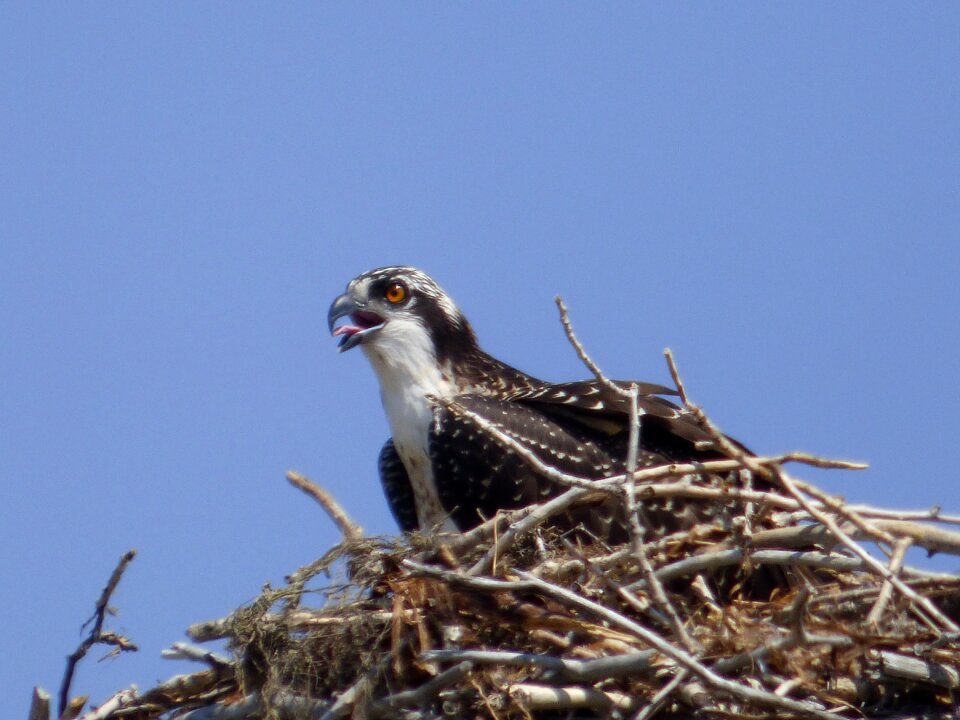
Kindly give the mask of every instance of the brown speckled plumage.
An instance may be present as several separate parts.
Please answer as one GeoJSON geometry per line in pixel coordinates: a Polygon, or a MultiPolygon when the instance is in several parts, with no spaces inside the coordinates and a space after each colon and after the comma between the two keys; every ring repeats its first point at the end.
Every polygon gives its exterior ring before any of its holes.
{"type": "MultiPolygon", "coordinates": [[[[459,530],[470,529],[500,510],[519,507],[554,496],[564,489],[541,476],[508,448],[502,446],[457,407],[484,418],[553,468],[585,478],[604,478],[624,471],[627,450],[629,402],[594,380],[551,384],[506,365],[480,349],[471,326],[451,299],[422,271],[404,267],[379,268],[356,278],[331,309],[331,328],[345,296],[356,306],[376,314],[386,328],[394,320],[407,323],[411,347],[428,346],[427,358],[437,366],[435,375],[418,368],[416,378],[428,374],[447,402],[442,404],[425,399],[430,415],[421,456],[408,448],[401,454],[391,437],[380,452],[379,471],[390,507],[400,527],[406,531],[419,529],[423,517],[439,517],[435,507],[417,514],[417,498],[431,497],[459,530]],[[401,282],[408,297],[399,308],[379,299],[386,287],[401,282]],[[413,456],[429,458],[428,476],[413,456]],[[429,487],[413,487],[418,482],[435,485],[435,493],[429,487]]],[[[667,387],[637,382],[642,420],[638,467],[715,457],[717,453],[698,449],[696,443],[710,438],[690,414],[662,396],[677,394],[667,387]]],[[[596,534],[608,536],[618,521],[598,507],[591,516],[576,518],[596,534]]],[[[392,353],[403,354],[406,336],[396,330],[392,353]]],[[[381,388],[398,384],[396,378],[380,371],[381,388]]],[[[405,429],[398,414],[390,419],[394,435],[405,429]]],[[[374,331],[364,345],[383,341],[374,331]]],[[[664,531],[676,524],[666,515],[662,523],[664,531]]]]}

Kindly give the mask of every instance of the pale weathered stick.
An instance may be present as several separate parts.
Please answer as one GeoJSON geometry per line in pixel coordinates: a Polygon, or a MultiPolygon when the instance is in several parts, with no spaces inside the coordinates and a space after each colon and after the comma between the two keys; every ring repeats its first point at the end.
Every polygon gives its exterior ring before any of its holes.
{"type": "Polygon", "coordinates": [[[669,348],[665,348],[664,353],[668,367],[684,406],[697,420],[700,425],[710,433],[718,449],[726,455],[739,461],[743,467],[746,467],[756,472],[762,472],[762,466],[753,462],[753,456],[745,451],[721,432],[717,426],[710,420],[701,408],[690,401],[676,365],[672,352],[669,348]]]}
{"type": "Polygon", "coordinates": [[[185,660],[201,662],[205,663],[215,668],[232,667],[232,661],[225,657],[196,646],[181,642],[176,642],[169,648],[161,651],[161,658],[171,660],[185,660]]]}
{"type": "MultiPolygon", "coordinates": [[[[892,594],[893,584],[885,578],[876,601],[867,616],[866,620],[869,625],[878,623],[892,594]]],[[[895,542],[889,565],[889,570],[892,576],[898,576],[902,568],[906,552],[912,543],[910,537],[900,539],[895,542]]]]}
{"type": "Polygon", "coordinates": [[[941,663],[932,663],[919,658],[907,656],[889,651],[880,651],[874,653],[883,672],[890,676],[918,682],[928,683],[953,690],[960,689],[960,673],[954,668],[941,663]]]}
{"type": "Polygon", "coordinates": [[[848,520],[864,533],[876,541],[886,543],[892,546],[895,542],[895,538],[881,528],[863,518],[856,512],[847,506],[842,499],[833,497],[806,482],[791,477],[795,486],[804,493],[816,499],[827,509],[848,520]]]}
{"type": "Polygon", "coordinates": [[[364,717],[374,718],[387,717],[393,718],[397,716],[397,711],[405,707],[413,707],[426,705],[434,700],[437,694],[445,688],[459,682],[470,673],[473,668],[473,662],[463,661],[428,681],[412,689],[396,693],[374,703],[368,708],[364,717]]]}
{"type": "Polygon", "coordinates": [[[286,473],[287,480],[296,487],[316,500],[327,513],[340,530],[346,540],[358,540],[363,534],[362,528],[352,521],[344,509],[327,491],[312,481],[300,474],[291,470],[286,473]]]}
{"type": "Polygon", "coordinates": [[[520,535],[538,526],[550,518],[586,498],[592,492],[592,488],[573,487],[555,498],[539,505],[531,512],[507,528],[481,558],[468,571],[470,575],[479,575],[488,571],[493,565],[494,559],[500,556],[509,549],[520,535]]]}
{"type": "MultiPolygon", "coordinates": [[[[716,488],[693,485],[688,478],[670,483],[656,484],[645,484],[638,492],[642,498],[661,498],[678,497],[702,500],[737,500],[741,502],[762,502],[779,509],[796,511],[801,507],[797,501],[784,495],[773,493],[743,490],[735,487],[716,488]]],[[[448,545],[451,550],[458,553],[468,551],[480,543],[502,536],[503,528],[508,528],[539,510],[542,505],[533,505],[513,510],[503,511],[475,528],[449,540],[448,545]]],[[[712,471],[714,466],[691,465],[668,465],[637,472],[645,480],[674,477],[689,478],[691,473],[699,471],[712,471]]],[[[595,489],[592,484],[582,486],[585,491],[571,496],[575,502],[586,497],[586,491],[595,489]]],[[[735,461],[720,461],[731,469],[736,466],[735,461]]],[[[772,462],[780,462],[784,456],[763,459],[772,462]]],[[[807,518],[807,514],[801,510],[797,521],[807,518]]],[[[665,538],[659,538],[646,545],[661,543],[665,538]]],[[[681,535],[685,537],[688,531],[684,531],[681,535]]]]}
{"type": "Polygon", "coordinates": [[[604,679],[651,673],[655,669],[651,662],[654,656],[652,649],[617,656],[603,657],[591,660],[580,660],[538,654],[509,651],[471,650],[434,650],[421,653],[419,659],[425,662],[457,662],[470,661],[477,665],[497,665],[521,667],[532,667],[557,673],[569,680],[585,682],[596,682],[604,679]]]}
{"type": "Polygon", "coordinates": [[[814,507],[802,494],[785,472],[780,472],[778,478],[780,482],[804,507],[817,521],[829,528],[834,535],[847,547],[863,560],[866,565],[877,574],[886,579],[903,595],[919,606],[949,632],[959,632],[960,628],[933,605],[929,598],[920,595],[890,572],[886,566],[872,556],[846,533],[839,526],[835,520],[826,513],[814,507]]]}
{"type": "Polygon", "coordinates": [[[135,688],[129,688],[117,692],[97,708],[89,711],[77,719],[80,720],[105,720],[113,715],[119,710],[135,703],[138,697],[138,694],[135,688]]]}
{"type": "Polygon", "coordinates": [[[178,717],[177,720],[250,720],[263,711],[263,700],[259,693],[250,693],[238,701],[228,704],[218,704],[205,706],[178,717]]]}
{"type": "Polygon", "coordinates": [[[875,525],[893,534],[911,538],[914,544],[933,552],[937,552],[960,555],[960,533],[933,526],[923,525],[914,522],[899,520],[878,519],[873,521],[875,525]]]}
{"type": "Polygon", "coordinates": [[[881,508],[862,504],[854,504],[846,506],[863,517],[892,520],[909,521],[927,521],[947,524],[960,525],[960,516],[952,515],[943,515],[939,506],[924,510],[897,510],[881,508]]]}
{"type": "MultiPolygon", "coordinates": [[[[828,555],[815,551],[801,552],[786,550],[764,550],[748,551],[739,547],[710,553],[688,557],[661,567],[654,573],[659,581],[664,582],[706,571],[742,564],[746,560],[759,565],[804,566],[850,571],[863,569],[864,563],[860,559],[836,555],[828,555]]],[[[645,577],[629,585],[628,589],[639,589],[647,586],[648,582],[645,577]]]]}
{"type": "Polygon", "coordinates": [[[631,549],[648,581],[653,600],[668,619],[675,634],[689,652],[697,652],[698,646],[686,632],[676,610],[654,574],[654,570],[644,548],[645,531],[640,522],[640,510],[637,504],[635,485],[635,475],[639,450],[641,412],[638,405],[639,390],[636,383],[631,383],[629,389],[622,388],[607,379],[576,336],[566,306],[558,295],[556,301],[567,337],[584,363],[602,384],[629,400],[629,429],[628,448],[625,466],[625,481],[624,486],[625,506],[631,549]]]}
{"type": "Polygon", "coordinates": [[[335,720],[360,714],[353,711],[358,702],[369,696],[370,689],[372,685],[371,673],[366,673],[359,678],[349,687],[343,691],[325,713],[320,716],[320,720],[335,720]]]}
{"type": "Polygon", "coordinates": [[[626,398],[630,398],[630,391],[618,385],[607,378],[596,363],[589,357],[584,347],[577,338],[573,330],[568,311],[562,299],[559,295],[555,297],[555,302],[559,310],[561,321],[568,339],[582,361],[600,383],[609,390],[626,398]]]}
{"type": "MultiPolygon", "coordinates": [[[[497,541],[471,571],[472,575],[486,572],[492,565],[493,560],[511,547],[517,536],[536,527],[551,517],[586,499],[594,492],[609,491],[608,487],[623,482],[623,477],[594,481],[582,478],[573,478],[574,487],[546,503],[505,513],[503,519],[495,518],[469,533],[469,540],[456,545],[459,550],[468,549],[490,534],[493,527],[501,527],[504,522],[509,523],[507,529],[499,534],[497,541]]],[[[734,499],[764,503],[792,511],[801,507],[797,501],[771,492],[745,491],[737,488],[714,488],[697,486],[681,482],[664,485],[644,485],[636,491],[641,498],[687,497],[694,499],[734,499]]],[[[667,465],[636,471],[635,477],[644,481],[670,477],[681,477],[695,473],[728,471],[742,466],[735,459],[699,463],[667,465]]],[[[554,474],[561,482],[571,477],[545,465],[530,453],[530,462],[539,472],[541,465],[545,474],[554,474]]],[[[772,466],[795,458],[791,455],[755,458],[762,464],[772,466]]],[[[516,443],[515,451],[522,456],[528,450],[516,443]]],[[[504,441],[514,442],[510,437],[504,441]]],[[[496,433],[490,433],[497,440],[496,433]]],[[[464,411],[466,417],[471,414],[464,411]]]]}
{"type": "Polygon", "coordinates": [[[50,720],[50,694],[39,686],[34,688],[31,701],[31,706],[29,711],[28,720],[50,720]]]}
{"type": "MultiPolygon", "coordinates": [[[[874,519],[873,523],[893,535],[910,538],[912,543],[932,552],[960,555],[960,533],[945,530],[941,528],[923,525],[915,522],[874,519]]],[[[839,542],[825,526],[809,524],[775,528],[756,532],[752,537],[751,544],[755,547],[794,547],[816,544],[828,547],[835,545],[839,542]]],[[[859,540],[872,538],[848,523],[840,526],[853,537],[859,540]]],[[[730,544],[725,541],[717,546],[726,547],[730,544]]]]}
{"type": "Polygon", "coordinates": [[[527,711],[550,711],[588,709],[608,713],[612,711],[628,712],[636,706],[636,700],[626,694],[614,691],[601,691],[588,687],[577,686],[567,687],[555,687],[526,682],[512,685],[508,689],[508,694],[527,711]]]}

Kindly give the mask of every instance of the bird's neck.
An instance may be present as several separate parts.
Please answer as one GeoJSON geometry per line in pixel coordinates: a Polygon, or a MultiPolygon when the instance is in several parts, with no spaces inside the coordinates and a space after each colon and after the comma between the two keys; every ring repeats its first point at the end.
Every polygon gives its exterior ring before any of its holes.
{"type": "Polygon", "coordinates": [[[431,337],[419,328],[414,332],[393,327],[394,323],[390,323],[377,334],[376,342],[361,345],[377,376],[385,403],[393,396],[425,397],[429,395],[440,397],[451,397],[458,392],[448,363],[439,361],[431,337]]]}
{"type": "Polygon", "coordinates": [[[472,332],[466,324],[456,344],[438,342],[435,335],[419,324],[403,327],[398,323],[390,322],[377,334],[376,341],[362,346],[378,378],[385,405],[405,405],[430,397],[448,399],[460,394],[476,394],[494,396],[509,394],[512,390],[540,385],[542,382],[498,360],[480,349],[472,332]]]}

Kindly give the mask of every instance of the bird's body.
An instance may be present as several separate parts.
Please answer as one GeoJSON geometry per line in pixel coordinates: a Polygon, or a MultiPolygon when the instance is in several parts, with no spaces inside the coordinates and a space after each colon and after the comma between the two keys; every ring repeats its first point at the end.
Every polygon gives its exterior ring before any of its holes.
{"type": "MultiPolygon", "coordinates": [[[[343,336],[341,351],[360,345],[375,369],[392,435],[380,453],[380,476],[391,509],[402,530],[468,530],[502,510],[524,506],[556,495],[565,488],[547,479],[504,442],[497,440],[476,421],[481,418],[551,467],[580,478],[599,479],[620,473],[625,469],[629,430],[629,400],[596,381],[550,384],[511,367],[482,351],[468,322],[449,296],[425,273],[409,267],[384,267],[356,277],[330,307],[329,322],[334,334],[343,336]],[[351,323],[334,329],[336,321],[348,315],[351,323]]],[[[637,467],[716,457],[697,445],[710,437],[688,413],[661,396],[677,393],[660,385],[637,383],[642,421],[637,467]]],[[[600,502],[567,518],[568,522],[582,524],[590,532],[605,537],[618,522],[612,504],[600,502]]],[[[668,525],[683,523],[675,517],[668,525]]]]}

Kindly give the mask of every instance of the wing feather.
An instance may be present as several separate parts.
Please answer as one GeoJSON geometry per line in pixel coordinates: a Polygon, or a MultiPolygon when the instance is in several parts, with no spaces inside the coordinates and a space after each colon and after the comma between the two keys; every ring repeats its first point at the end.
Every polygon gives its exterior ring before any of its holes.
{"type": "Polygon", "coordinates": [[[417,530],[419,525],[415,502],[415,495],[406,470],[392,440],[388,439],[381,449],[378,461],[379,475],[390,510],[402,532],[411,532],[417,530]]]}
{"type": "MultiPolygon", "coordinates": [[[[536,407],[547,415],[568,418],[597,429],[603,428],[609,434],[614,435],[628,428],[630,405],[629,399],[609,389],[596,380],[551,384],[545,383],[535,388],[519,388],[507,396],[512,401],[536,407]]],[[[638,389],[638,408],[643,417],[642,424],[646,438],[652,450],[663,452],[672,460],[703,458],[709,455],[696,450],[697,443],[710,441],[711,437],[692,414],[661,395],[678,395],[674,389],[652,383],[616,380],[617,385],[626,389],[635,384],[638,389]]]]}
{"type": "Polygon", "coordinates": [[[430,445],[435,480],[441,502],[461,530],[473,527],[502,509],[518,508],[553,497],[566,489],[539,475],[518,455],[495,440],[464,410],[490,423],[530,451],[546,464],[564,472],[586,478],[598,478],[617,473],[619,461],[611,456],[599,440],[606,439],[588,427],[547,416],[534,407],[501,399],[474,395],[462,395],[455,398],[451,406],[437,409],[430,445]]]}

